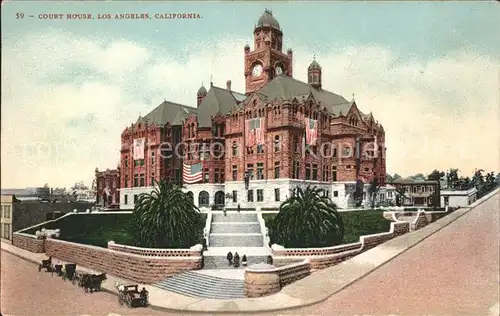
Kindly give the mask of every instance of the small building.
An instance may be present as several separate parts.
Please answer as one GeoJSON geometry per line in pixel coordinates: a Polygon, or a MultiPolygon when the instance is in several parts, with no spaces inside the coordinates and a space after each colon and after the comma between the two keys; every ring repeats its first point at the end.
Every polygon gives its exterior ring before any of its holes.
{"type": "Polygon", "coordinates": [[[400,179],[393,181],[390,185],[394,187],[396,191],[399,190],[404,189],[404,198],[400,206],[410,206],[433,207],[440,207],[440,181],[419,179],[406,178],[404,179],[400,179]]]}
{"type": "Polygon", "coordinates": [[[7,195],[1,194],[1,235],[2,239],[12,240],[12,233],[31,226],[53,219],[57,218],[76,209],[79,212],[83,212],[92,207],[92,203],[78,202],[70,202],[62,203],[48,201],[38,197],[26,196],[17,197],[14,195],[7,195]]]}
{"type": "Polygon", "coordinates": [[[478,190],[474,187],[467,190],[440,190],[441,198],[440,203],[442,207],[448,206],[455,207],[464,207],[469,205],[473,203],[477,200],[477,196],[478,190]]]}
{"type": "Polygon", "coordinates": [[[117,169],[107,169],[101,172],[96,166],[95,172],[96,194],[96,204],[99,206],[106,207],[119,206],[120,202],[120,195],[119,191],[120,183],[120,169],[119,165],[117,169]]]}

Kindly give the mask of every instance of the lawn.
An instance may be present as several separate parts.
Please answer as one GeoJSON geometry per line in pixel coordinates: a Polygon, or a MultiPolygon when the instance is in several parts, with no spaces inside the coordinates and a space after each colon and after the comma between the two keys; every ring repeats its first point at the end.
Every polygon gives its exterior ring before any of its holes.
{"type": "MultiPolygon", "coordinates": [[[[29,234],[35,234],[35,231],[43,228],[50,229],[60,229],[60,235],[59,239],[72,242],[103,247],[107,247],[108,241],[113,241],[118,244],[135,245],[135,241],[132,235],[132,214],[101,213],[99,214],[87,214],[71,215],[58,220],[25,232],[29,234]]],[[[206,214],[201,214],[201,218],[198,229],[199,233],[199,239],[203,238],[203,229],[205,226],[206,214]]]]}
{"type": "MultiPolygon", "coordinates": [[[[340,212],[344,223],[344,237],[343,244],[358,242],[360,236],[385,232],[389,232],[391,221],[387,220],[383,217],[383,210],[367,210],[364,211],[340,212]]],[[[266,214],[262,214],[268,228],[276,215],[276,213],[268,213],[266,214]]]]}

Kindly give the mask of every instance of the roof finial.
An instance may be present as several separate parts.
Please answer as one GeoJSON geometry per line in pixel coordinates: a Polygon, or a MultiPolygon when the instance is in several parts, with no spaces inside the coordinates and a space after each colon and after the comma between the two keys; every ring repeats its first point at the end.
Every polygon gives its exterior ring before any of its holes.
{"type": "Polygon", "coordinates": [[[315,62],[315,54],[313,54],[313,59],[315,62]]]}
{"type": "Polygon", "coordinates": [[[355,93],[353,93],[352,96],[352,100],[354,103],[355,99],[355,93]]]}

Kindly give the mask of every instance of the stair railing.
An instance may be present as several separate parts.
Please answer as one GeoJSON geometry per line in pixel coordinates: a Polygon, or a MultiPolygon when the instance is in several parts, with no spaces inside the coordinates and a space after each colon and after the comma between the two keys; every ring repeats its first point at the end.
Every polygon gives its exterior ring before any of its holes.
{"type": "Polygon", "coordinates": [[[264,247],[269,251],[272,253],[272,250],[269,245],[270,241],[270,239],[268,235],[268,229],[265,224],[265,221],[262,215],[260,206],[257,209],[257,215],[258,221],[260,225],[261,231],[263,238],[264,247]]]}
{"type": "Polygon", "coordinates": [[[211,246],[209,244],[211,230],[212,216],[212,210],[209,210],[207,214],[206,224],[204,229],[204,233],[207,247],[211,246]]]}

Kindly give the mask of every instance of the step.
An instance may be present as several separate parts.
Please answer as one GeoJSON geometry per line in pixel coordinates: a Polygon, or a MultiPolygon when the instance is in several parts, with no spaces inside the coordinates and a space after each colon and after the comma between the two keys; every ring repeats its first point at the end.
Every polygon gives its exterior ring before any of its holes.
{"type": "Polygon", "coordinates": [[[211,233],[261,233],[261,228],[259,222],[250,222],[246,223],[236,222],[212,222],[211,229],[211,233]]]}
{"type": "Polygon", "coordinates": [[[267,263],[267,256],[255,256],[247,255],[247,265],[246,267],[241,265],[241,260],[242,256],[240,253],[240,267],[236,268],[233,266],[229,266],[226,256],[204,256],[204,269],[243,269],[251,265],[260,263],[262,262],[267,263]]]}
{"type": "Polygon", "coordinates": [[[193,297],[197,297],[213,299],[229,299],[245,297],[244,292],[244,280],[227,279],[193,272],[185,272],[154,284],[154,286],[173,292],[193,297]]]}
{"type": "Polygon", "coordinates": [[[225,217],[222,213],[218,214],[212,213],[212,222],[258,222],[258,218],[256,213],[249,214],[239,213],[227,213],[225,217]]]}
{"type": "Polygon", "coordinates": [[[272,254],[272,250],[263,246],[258,247],[210,247],[202,253],[205,256],[226,256],[228,252],[234,253],[238,252],[241,256],[244,254],[254,256],[267,256],[272,254]]]}
{"type": "Polygon", "coordinates": [[[263,238],[262,234],[213,234],[211,233],[209,237],[209,243],[210,247],[263,247],[264,241],[263,243],[263,238]]]}

